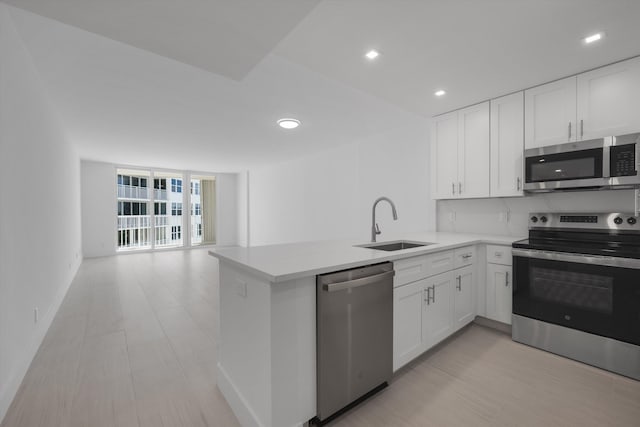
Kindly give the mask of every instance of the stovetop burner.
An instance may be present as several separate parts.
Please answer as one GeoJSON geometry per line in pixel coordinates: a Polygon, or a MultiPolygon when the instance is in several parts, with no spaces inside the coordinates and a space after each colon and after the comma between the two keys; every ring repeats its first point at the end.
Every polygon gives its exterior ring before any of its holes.
{"type": "Polygon", "coordinates": [[[534,249],[539,250],[640,259],[640,226],[636,215],[625,213],[532,213],[529,220],[529,238],[513,243],[514,248],[534,249]]]}

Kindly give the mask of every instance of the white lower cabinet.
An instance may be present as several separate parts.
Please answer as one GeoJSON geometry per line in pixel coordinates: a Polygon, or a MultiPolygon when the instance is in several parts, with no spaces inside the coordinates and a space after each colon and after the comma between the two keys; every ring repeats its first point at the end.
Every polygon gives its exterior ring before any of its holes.
{"type": "Polygon", "coordinates": [[[457,330],[469,323],[475,318],[475,297],[474,266],[467,266],[454,271],[454,306],[454,328],[457,330]]]}
{"type": "Polygon", "coordinates": [[[393,339],[394,343],[393,360],[393,367],[394,371],[422,353],[424,351],[423,334],[423,307],[426,303],[426,296],[427,280],[423,279],[415,282],[398,287],[394,289],[394,326],[393,339]]]}
{"type": "Polygon", "coordinates": [[[453,251],[430,254],[425,259],[434,262],[426,262],[418,257],[397,261],[398,266],[429,265],[422,273],[426,276],[409,283],[405,283],[406,275],[396,278],[394,285],[394,334],[393,369],[396,370],[449,336],[454,332],[474,319],[475,315],[475,266],[472,262],[475,258],[475,247],[466,247],[453,251]],[[459,259],[456,264],[467,264],[453,270],[455,259],[459,259]],[[445,263],[448,267],[448,271],[441,272],[445,263]],[[441,259],[447,259],[447,262],[435,262],[441,259]]]}
{"type": "Polygon", "coordinates": [[[512,267],[509,265],[504,265],[488,263],[487,268],[486,295],[486,305],[487,317],[494,320],[508,324],[511,324],[512,308],[512,267]]]}
{"type": "Polygon", "coordinates": [[[451,314],[451,310],[453,303],[453,272],[446,272],[427,279],[426,302],[424,309],[423,322],[423,333],[422,340],[425,346],[425,350],[435,345],[451,334],[453,329],[453,320],[451,314]]]}

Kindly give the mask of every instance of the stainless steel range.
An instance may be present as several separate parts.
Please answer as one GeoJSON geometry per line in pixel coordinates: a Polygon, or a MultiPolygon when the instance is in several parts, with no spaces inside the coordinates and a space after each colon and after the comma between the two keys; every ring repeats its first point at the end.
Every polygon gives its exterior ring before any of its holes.
{"type": "Polygon", "coordinates": [[[533,213],[529,220],[529,239],[513,243],[513,318],[512,339],[517,341],[640,380],[640,218],[631,214],[617,213],[533,213]]]}

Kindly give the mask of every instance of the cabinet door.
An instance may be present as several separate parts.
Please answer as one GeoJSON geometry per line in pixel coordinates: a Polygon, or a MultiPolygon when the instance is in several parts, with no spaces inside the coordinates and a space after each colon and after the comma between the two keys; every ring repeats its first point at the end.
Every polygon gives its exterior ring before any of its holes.
{"type": "Polygon", "coordinates": [[[576,141],[576,76],[533,88],[525,91],[525,149],[576,141]]]}
{"type": "Polygon", "coordinates": [[[454,271],[454,309],[454,329],[459,329],[473,320],[475,316],[475,311],[474,306],[475,298],[474,265],[461,268],[454,271]]]}
{"type": "Polygon", "coordinates": [[[393,365],[394,371],[422,353],[425,349],[422,341],[423,335],[423,306],[426,306],[425,296],[426,280],[421,280],[394,289],[394,322],[393,327],[394,331],[393,336],[393,365]]]}
{"type": "Polygon", "coordinates": [[[620,135],[640,131],[640,67],[640,59],[637,58],[594,70],[577,76],[577,98],[578,138],[584,140],[608,136],[620,135]]]}
{"type": "Polygon", "coordinates": [[[431,181],[433,197],[437,199],[455,198],[458,193],[457,185],[458,179],[458,111],[446,114],[433,118],[431,141],[431,181]]]}
{"type": "Polygon", "coordinates": [[[487,311],[487,317],[494,320],[509,324],[511,324],[512,308],[512,281],[511,266],[508,266],[488,263],[487,268],[486,297],[487,311]]]}
{"type": "Polygon", "coordinates": [[[458,197],[466,198],[481,197],[488,197],[490,193],[490,108],[489,101],[463,109],[458,111],[458,126],[459,130],[458,143],[458,180],[457,187],[458,197]]]}
{"type": "Polygon", "coordinates": [[[524,92],[519,92],[514,94],[492,100],[490,112],[491,122],[490,150],[491,154],[491,197],[523,196],[523,174],[524,126],[524,92]]]}
{"type": "Polygon", "coordinates": [[[424,308],[423,325],[423,340],[426,350],[450,335],[453,329],[452,315],[453,303],[452,297],[453,283],[453,272],[447,272],[427,279],[427,298],[428,302],[424,308]]]}

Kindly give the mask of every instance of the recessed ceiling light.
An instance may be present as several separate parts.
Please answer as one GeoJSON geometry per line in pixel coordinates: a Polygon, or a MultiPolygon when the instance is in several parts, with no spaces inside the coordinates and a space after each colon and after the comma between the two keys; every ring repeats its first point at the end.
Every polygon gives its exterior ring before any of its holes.
{"type": "Polygon", "coordinates": [[[599,40],[602,39],[603,35],[603,33],[598,33],[594,34],[584,38],[584,42],[587,44],[589,44],[599,40]]]}
{"type": "Polygon", "coordinates": [[[439,90],[438,90],[433,94],[436,96],[440,97],[446,94],[446,91],[441,89],[439,90]]]}
{"type": "Polygon", "coordinates": [[[277,121],[278,125],[283,128],[286,129],[294,129],[298,127],[301,123],[299,120],[292,118],[282,118],[277,121]]]}
{"type": "Polygon", "coordinates": [[[379,52],[375,50],[370,50],[370,51],[365,54],[365,55],[368,59],[372,60],[378,57],[379,56],[379,52]]]}

